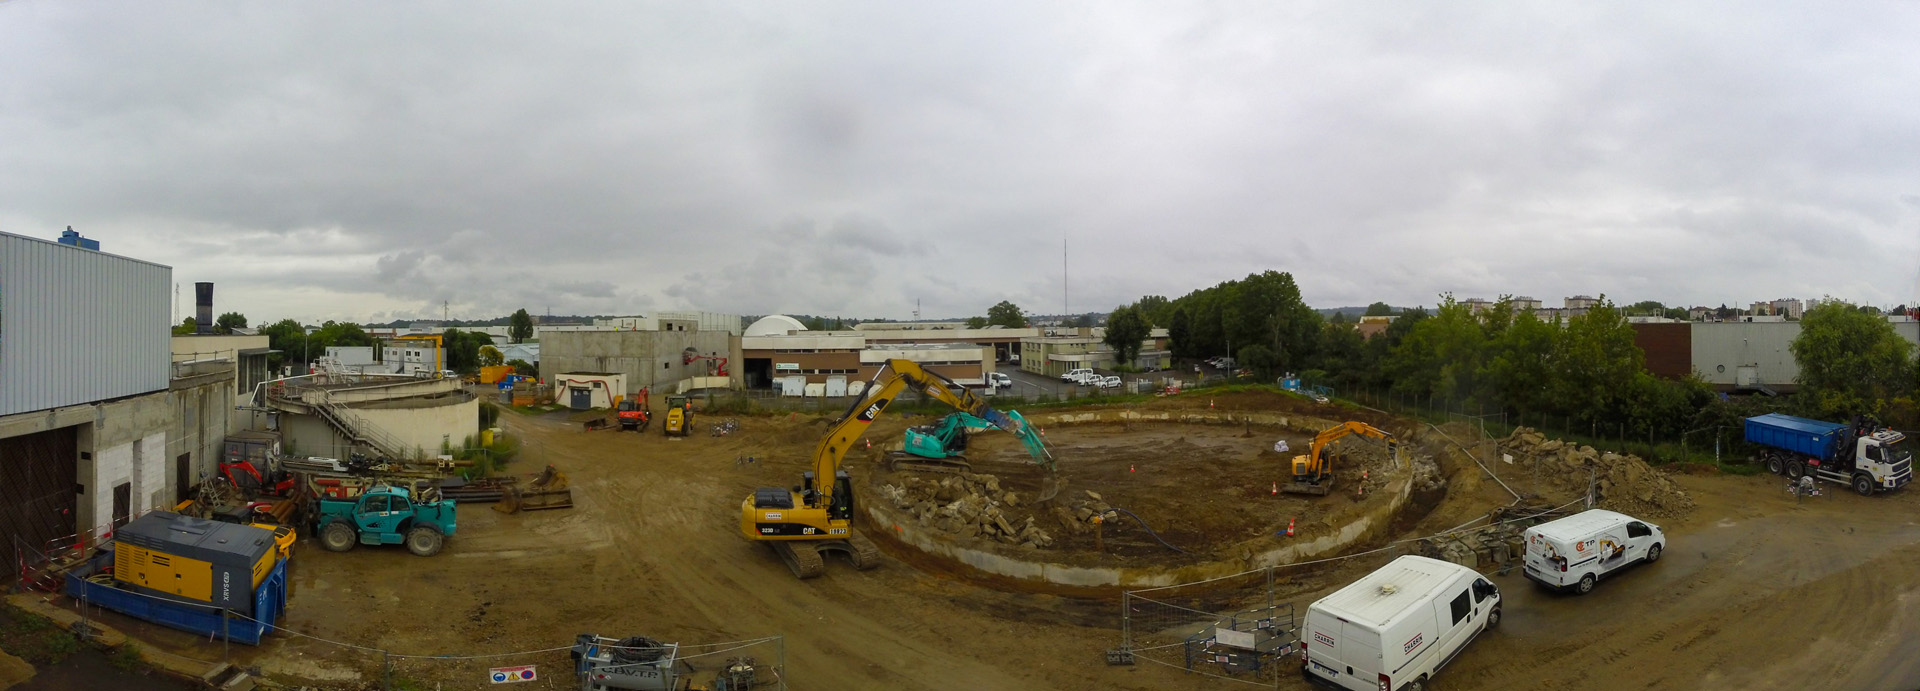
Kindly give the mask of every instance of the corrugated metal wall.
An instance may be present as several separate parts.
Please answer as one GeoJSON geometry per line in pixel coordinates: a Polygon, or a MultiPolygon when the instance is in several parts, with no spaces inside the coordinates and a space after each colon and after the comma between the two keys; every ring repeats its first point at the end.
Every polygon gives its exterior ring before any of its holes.
{"type": "Polygon", "coordinates": [[[35,239],[0,233],[0,416],[165,390],[168,386],[170,349],[169,301],[171,272],[169,267],[35,239]]]}

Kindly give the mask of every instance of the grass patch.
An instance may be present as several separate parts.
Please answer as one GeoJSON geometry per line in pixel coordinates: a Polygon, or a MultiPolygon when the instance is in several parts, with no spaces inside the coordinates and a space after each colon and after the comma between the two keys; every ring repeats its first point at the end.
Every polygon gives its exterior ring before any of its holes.
{"type": "Polygon", "coordinates": [[[56,664],[79,651],[81,644],[76,637],[49,619],[10,607],[0,605],[0,649],[38,667],[56,664]]]}
{"type": "Polygon", "coordinates": [[[127,672],[135,672],[144,669],[146,664],[136,645],[129,642],[116,649],[108,659],[109,664],[117,669],[127,672]]]}

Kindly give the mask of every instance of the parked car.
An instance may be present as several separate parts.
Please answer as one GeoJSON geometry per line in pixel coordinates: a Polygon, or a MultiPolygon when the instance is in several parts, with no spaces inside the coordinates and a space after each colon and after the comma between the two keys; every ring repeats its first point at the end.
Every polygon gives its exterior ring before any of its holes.
{"type": "Polygon", "coordinates": [[[1100,375],[1089,370],[1089,371],[1076,377],[1075,383],[1085,386],[1097,386],[1102,378],[1100,375]]]}
{"type": "Polygon", "coordinates": [[[1061,376],[1061,381],[1073,382],[1078,383],[1080,379],[1094,372],[1088,368],[1079,368],[1070,370],[1061,376]]]}
{"type": "Polygon", "coordinates": [[[1103,389],[1111,389],[1120,387],[1122,383],[1121,377],[1110,375],[1100,379],[1097,385],[1103,389]]]}
{"type": "Polygon", "coordinates": [[[996,388],[1010,388],[1015,384],[1009,375],[999,372],[993,372],[988,375],[989,384],[996,388]]]}
{"type": "Polygon", "coordinates": [[[1604,510],[1591,510],[1542,524],[1526,530],[1523,537],[1525,544],[1525,576],[1552,589],[1573,590],[1581,594],[1590,592],[1598,580],[1632,564],[1658,561],[1666,539],[1660,527],[1623,514],[1604,510]]]}
{"type": "Polygon", "coordinates": [[[1457,656],[1479,633],[1498,626],[1502,599],[1497,587],[1470,567],[1409,554],[1309,605],[1301,638],[1305,674],[1353,691],[1397,690],[1425,688],[1432,675],[1457,656]]]}

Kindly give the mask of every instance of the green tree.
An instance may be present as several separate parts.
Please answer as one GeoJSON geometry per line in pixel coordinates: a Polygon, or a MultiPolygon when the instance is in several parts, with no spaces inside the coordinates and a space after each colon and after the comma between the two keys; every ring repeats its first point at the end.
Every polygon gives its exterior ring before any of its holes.
{"type": "Polygon", "coordinates": [[[1394,312],[1392,307],[1386,303],[1382,302],[1374,302],[1367,307],[1364,316],[1392,316],[1394,312]]]}
{"type": "Polygon", "coordinates": [[[482,346],[492,345],[491,335],[481,332],[462,331],[454,328],[448,328],[442,332],[442,343],[445,350],[446,364],[445,368],[456,372],[465,373],[476,371],[480,365],[479,350],[482,346]]]}
{"type": "Polygon", "coordinates": [[[534,325],[532,316],[522,307],[510,316],[509,337],[512,343],[521,343],[532,337],[534,333],[534,325]]]}
{"type": "Polygon", "coordinates": [[[215,332],[222,334],[231,334],[235,328],[247,328],[248,320],[243,314],[236,312],[226,312],[217,318],[215,324],[215,332]]]}
{"type": "Polygon", "coordinates": [[[1192,328],[1191,319],[1185,307],[1176,307],[1171,315],[1168,328],[1172,351],[1175,357],[1190,358],[1195,356],[1196,351],[1192,342],[1192,328]]]}
{"type": "Polygon", "coordinates": [[[508,365],[514,368],[514,373],[520,375],[532,377],[537,377],[538,373],[537,369],[533,364],[521,359],[514,359],[507,362],[508,365]]]}
{"type": "Polygon", "coordinates": [[[194,317],[189,316],[183,319],[181,324],[171,328],[172,335],[190,335],[197,332],[197,322],[194,317]]]}
{"type": "Polygon", "coordinates": [[[492,345],[483,345],[478,348],[477,352],[478,362],[481,367],[488,367],[499,366],[504,363],[504,355],[498,348],[492,345]]]}
{"type": "Polygon", "coordinates": [[[290,319],[284,319],[259,329],[261,333],[269,337],[269,348],[280,351],[269,356],[269,366],[277,366],[288,360],[301,357],[306,352],[305,345],[307,335],[303,326],[297,321],[290,319]]]}
{"type": "Polygon", "coordinates": [[[1798,381],[1819,414],[1835,419],[1858,413],[1883,414],[1890,399],[1911,394],[1914,381],[1912,345],[1900,336],[1886,319],[1866,310],[1839,302],[1827,301],[1802,314],[1801,333],[1791,344],[1790,349],[1800,369],[1798,381]]]}
{"type": "Polygon", "coordinates": [[[983,329],[989,326],[987,318],[978,316],[967,318],[965,324],[967,329],[983,329]]]}
{"type": "Polygon", "coordinates": [[[1236,358],[1240,367],[1252,370],[1256,378],[1263,379],[1274,379],[1282,367],[1277,351],[1263,344],[1254,344],[1240,349],[1236,358]]]}
{"type": "Polygon", "coordinates": [[[1028,321],[1024,313],[1020,308],[1009,301],[1003,301],[989,308],[986,317],[988,324],[1000,326],[1007,328],[1024,328],[1028,327],[1028,321]]]}
{"type": "Polygon", "coordinates": [[[1149,295],[1141,298],[1135,306],[1139,308],[1143,316],[1153,326],[1164,327],[1170,324],[1174,308],[1172,303],[1166,297],[1157,295],[1149,295]]]}
{"type": "Polygon", "coordinates": [[[1130,366],[1134,364],[1141,349],[1143,341],[1151,335],[1151,326],[1137,306],[1122,306],[1110,314],[1107,320],[1104,342],[1116,351],[1116,363],[1130,366]]]}
{"type": "Polygon", "coordinates": [[[1593,422],[1616,421],[1625,418],[1628,395],[1632,389],[1635,375],[1644,369],[1644,354],[1634,342],[1634,332],[1622,313],[1602,295],[1600,303],[1584,314],[1572,317],[1558,340],[1553,360],[1553,376],[1548,389],[1553,408],[1576,419],[1593,422]]]}

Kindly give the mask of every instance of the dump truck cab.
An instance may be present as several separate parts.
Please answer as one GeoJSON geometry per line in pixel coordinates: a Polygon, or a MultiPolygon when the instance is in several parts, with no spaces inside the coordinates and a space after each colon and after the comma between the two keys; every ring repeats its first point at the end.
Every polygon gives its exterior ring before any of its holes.
{"type": "Polygon", "coordinates": [[[437,497],[411,497],[406,489],[384,485],[371,488],[352,500],[320,499],[316,529],[323,547],[331,551],[341,552],[351,550],[356,543],[370,545],[405,544],[409,551],[420,556],[431,556],[440,552],[446,538],[454,534],[456,527],[455,502],[437,497]]]}

